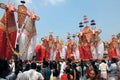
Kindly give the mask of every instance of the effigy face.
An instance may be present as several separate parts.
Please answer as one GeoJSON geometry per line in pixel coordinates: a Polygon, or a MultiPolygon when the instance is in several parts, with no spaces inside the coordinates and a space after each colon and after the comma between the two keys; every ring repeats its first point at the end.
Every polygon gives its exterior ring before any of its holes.
{"type": "Polygon", "coordinates": [[[87,42],[90,42],[91,41],[92,33],[92,32],[89,26],[86,26],[84,29],[84,35],[87,42]]]}
{"type": "Polygon", "coordinates": [[[24,23],[25,19],[27,15],[27,8],[23,5],[19,5],[18,8],[18,27],[21,28],[23,23],[24,23]]]}
{"type": "Polygon", "coordinates": [[[112,38],[112,42],[113,48],[116,48],[117,46],[117,38],[112,38]]]}
{"type": "Polygon", "coordinates": [[[94,36],[94,42],[98,42],[99,40],[99,35],[101,32],[101,30],[96,30],[94,36]]]}
{"type": "Polygon", "coordinates": [[[14,4],[13,6],[12,4],[8,6],[8,10],[11,12],[14,12],[15,10],[14,4]]]}
{"type": "Polygon", "coordinates": [[[52,37],[49,37],[49,47],[52,48],[54,41],[52,37]]]}
{"type": "Polygon", "coordinates": [[[37,18],[37,16],[33,13],[35,12],[30,12],[29,15],[32,20],[36,20],[37,18]]]}

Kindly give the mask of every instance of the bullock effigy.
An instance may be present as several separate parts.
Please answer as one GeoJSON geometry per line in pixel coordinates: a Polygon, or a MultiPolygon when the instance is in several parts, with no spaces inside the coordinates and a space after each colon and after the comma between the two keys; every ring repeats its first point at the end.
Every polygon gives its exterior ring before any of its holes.
{"type": "Polygon", "coordinates": [[[14,14],[15,10],[14,5],[9,2],[8,1],[8,5],[6,5],[2,3],[0,5],[1,8],[5,10],[5,12],[1,19],[0,20],[0,58],[3,59],[7,59],[7,60],[11,59],[12,55],[12,50],[14,49],[15,45],[16,38],[17,32],[16,23],[14,14]]]}
{"type": "Polygon", "coordinates": [[[92,50],[93,59],[102,59],[103,58],[104,50],[104,44],[102,40],[100,39],[99,35],[101,32],[101,30],[99,29],[97,30],[95,26],[92,30],[92,34],[93,32],[92,37],[93,35],[92,39],[91,52],[92,50]]]}
{"type": "Polygon", "coordinates": [[[32,60],[33,55],[34,57],[35,52],[34,51],[36,44],[36,32],[35,21],[37,18],[33,12],[30,12],[28,19],[26,21],[25,25],[23,27],[20,37],[19,44],[20,42],[19,47],[20,52],[23,48],[24,46],[24,45],[28,43],[27,49],[26,49],[24,53],[20,56],[22,60],[32,60]]]}
{"type": "Polygon", "coordinates": [[[81,57],[81,59],[86,59],[87,60],[92,58],[92,55],[90,47],[91,49],[90,39],[91,41],[91,31],[89,27],[90,26],[86,26],[83,30],[82,33],[79,34],[79,41],[80,45],[79,46],[79,50],[81,57]],[[80,38],[81,38],[81,39],[80,40],[80,38]]]}
{"type": "Polygon", "coordinates": [[[42,44],[37,45],[36,50],[36,55],[38,62],[39,60],[42,61],[44,59],[49,60],[53,60],[57,61],[63,59],[63,60],[66,59],[70,58],[71,59],[74,61],[75,60],[84,60],[97,59],[101,59],[103,58],[104,50],[104,46],[103,42],[100,38],[99,34],[101,33],[101,30],[96,28],[95,25],[95,23],[93,19],[91,22],[91,26],[93,27],[91,27],[87,25],[88,21],[87,17],[85,15],[84,18],[84,22],[86,25],[84,28],[83,23],[80,23],[80,27],[82,27],[79,33],[75,34],[74,33],[72,37],[69,31],[68,33],[67,40],[67,41],[65,44],[64,41],[60,39],[59,38],[59,37],[54,38],[51,32],[49,36],[43,38],[42,43],[42,44]],[[77,36],[79,40],[77,44],[76,36],[77,36]],[[49,55],[46,55],[50,57],[46,58],[45,55],[47,54],[49,55]],[[49,53],[46,53],[47,50],[49,53]],[[40,54],[41,56],[41,57],[39,56],[40,54]]]}
{"type": "Polygon", "coordinates": [[[113,58],[117,58],[117,45],[119,44],[117,44],[119,40],[117,40],[117,39],[113,33],[112,38],[111,40],[107,42],[108,50],[107,48],[108,52],[108,55],[110,60],[113,58]]]}
{"type": "Polygon", "coordinates": [[[48,42],[46,38],[43,38],[41,39],[42,43],[37,45],[35,49],[36,55],[36,60],[39,61],[43,61],[41,60],[45,59],[46,53],[46,46],[48,42]]]}
{"type": "Polygon", "coordinates": [[[2,3],[0,4],[0,8],[1,8],[5,10],[5,12],[3,16],[0,21],[0,36],[1,34],[0,39],[0,58],[5,59],[9,59],[7,60],[11,59],[12,55],[12,53],[13,53],[19,57],[20,59],[25,60],[31,60],[33,56],[33,54],[35,50],[36,42],[35,43],[36,39],[36,32],[35,21],[40,19],[39,18],[39,17],[35,15],[33,11],[28,13],[27,12],[28,9],[24,5],[25,1],[21,1],[22,3],[22,5],[18,5],[18,9],[17,10],[14,6],[16,5],[12,5],[9,0],[8,3],[8,5],[6,5],[2,3]],[[15,20],[14,12],[16,12],[18,15],[18,21],[15,20]],[[15,48],[17,44],[18,49],[16,52],[15,48]],[[16,26],[16,22],[18,22],[18,27],[16,26]],[[25,18],[28,16],[28,19],[25,18]]]}
{"type": "MultiPolygon", "coordinates": [[[[84,16],[84,23],[87,25],[83,28],[82,28],[78,35],[79,41],[79,49],[80,55],[82,60],[88,60],[92,58],[92,57],[91,48],[90,50],[91,46],[91,39],[92,35],[91,37],[92,33],[92,32],[89,26],[87,26],[88,20],[86,16],[84,16]]],[[[80,23],[80,27],[83,27],[83,25],[84,24],[80,23]]]]}
{"type": "Polygon", "coordinates": [[[76,34],[74,34],[71,36],[69,32],[67,38],[68,40],[66,44],[66,58],[71,58],[73,60],[80,60],[80,56],[78,46],[76,40],[76,34]]]}
{"type": "MultiPolygon", "coordinates": [[[[103,42],[100,38],[99,35],[101,31],[102,30],[97,30],[95,26],[96,25],[94,20],[91,21],[91,26],[92,26],[94,27],[90,28],[91,27],[86,25],[85,28],[82,22],[81,22],[79,27],[81,28],[82,26],[82,28],[78,34],[77,33],[79,40],[79,46],[78,44],[81,59],[85,60],[88,59],[86,60],[93,59],[102,59],[103,57],[104,50],[104,46],[103,42]]],[[[86,16],[84,16],[84,23],[87,24],[88,22],[88,20],[86,16]]]]}
{"type": "Polygon", "coordinates": [[[74,60],[73,49],[72,50],[73,46],[73,43],[74,45],[73,41],[70,36],[70,33],[68,33],[68,37],[67,38],[68,40],[66,44],[67,47],[66,52],[66,58],[70,58],[74,60]]]}

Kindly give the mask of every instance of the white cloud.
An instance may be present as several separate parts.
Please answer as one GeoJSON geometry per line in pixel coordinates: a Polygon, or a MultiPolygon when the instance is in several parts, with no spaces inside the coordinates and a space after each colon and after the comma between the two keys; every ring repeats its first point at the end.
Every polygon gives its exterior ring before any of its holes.
{"type": "Polygon", "coordinates": [[[47,5],[49,4],[56,5],[56,4],[64,2],[66,0],[44,0],[44,4],[47,5]]]}
{"type": "Polygon", "coordinates": [[[64,0],[49,0],[50,3],[54,5],[55,4],[59,3],[60,2],[64,2],[64,0]]]}

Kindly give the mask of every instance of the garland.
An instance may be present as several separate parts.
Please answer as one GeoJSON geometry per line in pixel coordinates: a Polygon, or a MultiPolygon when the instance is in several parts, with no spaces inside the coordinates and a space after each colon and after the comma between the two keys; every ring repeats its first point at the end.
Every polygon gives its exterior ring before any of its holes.
{"type": "MultiPolygon", "coordinates": [[[[22,50],[18,52],[14,50],[14,49],[10,41],[8,34],[8,27],[7,23],[8,23],[7,20],[5,24],[6,28],[6,37],[11,50],[12,50],[13,54],[17,55],[18,57],[22,55],[28,48],[31,40],[31,36],[30,35],[26,43],[25,44],[25,45],[22,50]]],[[[4,19],[8,19],[7,14],[5,16],[6,18],[4,19]]]]}
{"type": "Polygon", "coordinates": [[[6,37],[10,47],[13,53],[14,54],[18,56],[18,57],[22,55],[22,54],[28,49],[31,39],[30,35],[26,43],[25,44],[25,45],[22,50],[18,52],[14,50],[13,46],[12,45],[8,36],[8,30],[6,30],[6,37]]]}

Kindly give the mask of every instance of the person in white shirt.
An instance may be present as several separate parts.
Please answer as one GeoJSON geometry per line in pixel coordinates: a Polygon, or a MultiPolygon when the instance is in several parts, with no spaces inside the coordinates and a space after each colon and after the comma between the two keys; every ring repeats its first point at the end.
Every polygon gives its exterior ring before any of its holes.
{"type": "Polygon", "coordinates": [[[102,61],[99,66],[100,74],[102,79],[107,80],[107,76],[108,78],[107,74],[108,66],[105,61],[106,60],[102,60],[102,61]]]}
{"type": "Polygon", "coordinates": [[[18,80],[44,80],[44,78],[42,74],[36,71],[37,66],[36,63],[32,62],[31,65],[31,69],[27,71],[23,72],[23,74],[21,74],[21,77],[20,75],[18,80]]]}
{"type": "Polygon", "coordinates": [[[11,73],[10,67],[7,60],[0,59],[0,80],[15,80],[15,79],[17,75],[19,70],[15,70],[17,71],[11,73]]]}

